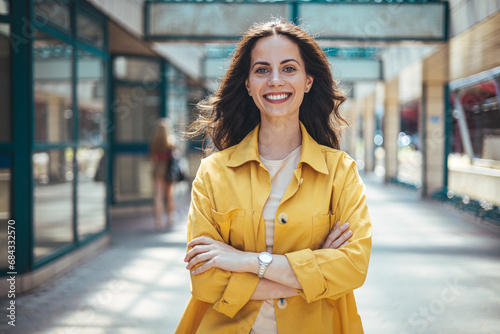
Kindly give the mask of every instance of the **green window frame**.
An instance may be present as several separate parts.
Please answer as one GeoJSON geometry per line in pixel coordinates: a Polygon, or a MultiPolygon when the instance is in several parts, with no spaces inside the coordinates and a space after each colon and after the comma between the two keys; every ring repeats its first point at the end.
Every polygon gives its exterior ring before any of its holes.
{"type": "MultiPolygon", "coordinates": [[[[18,41],[14,40],[11,46],[19,49],[13,62],[13,82],[12,89],[17,92],[13,98],[12,110],[32,110],[26,127],[26,113],[13,113],[13,144],[0,144],[0,151],[10,151],[13,157],[12,170],[16,171],[12,177],[12,187],[14,191],[11,205],[16,222],[24,222],[18,226],[19,245],[17,249],[18,274],[31,271],[98,238],[109,231],[109,184],[104,184],[103,207],[104,223],[101,229],[88,229],[84,236],[79,236],[78,213],[79,193],[77,152],[83,147],[87,149],[88,145],[82,145],[79,140],[78,77],[79,53],[84,52],[102,60],[102,85],[106,93],[102,99],[105,122],[108,122],[109,87],[108,70],[109,52],[107,48],[108,42],[106,17],[91,5],[83,0],[57,0],[57,3],[67,7],[69,13],[65,25],[52,22],[35,10],[36,0],[30,0],[27,9],[24,1],[12,1],[10,15],[0,15],[0,22],[7,22],[12,24],[14,36],[18,36],[18,41]],[[25,40],[21,39],[23,35],[23,18],[28,18],[32,29],[70,45],[73,49],[71,69],[71,96],[73,107],[73,129],[71,137],[61,141],[51,143],[35,142],[33,136],[35,127],[34,120],[34,74],[31,70],[34,66],[26,66],[33,58],[31,47],[35,37],[31,36],[25,40]],[[71,224],[72,242],[35,260],[34,251],[35,244],[34,215],[34,184],[32,159],[35,152],[68,149],[74,152],[71,163],[73,171],[71,197],[72,195],[72,221],[67,223],[71,224]],[[77,28],[77,16],[88,18],[102,28],[102,45],[96,44],[85,38],[79,38],[77,28]]],[[[91,146],[109,157],[109,148],[108,139],[91,146]]]]}
{"type": "MultiPolygon", "coordinates": [[[[14,128],[14,118],[17,116],[13,113],[15,106],[21,101],[15,101],[14,91],[17,80],[14,75],[15,54],[17,43],[14,27],[16,22],[14,14],[13,5],[10,0],[3,0],[0,5],[2,10],[0,13],[0,26],[10,39],[8,49],[4,49],[4,52],[8,50],[9,54],[8,64],[2,69],[7,71],[8,88],[6,92],[4,87],[2,87],[3,92],[7,95],[6,112],[2,121],[6,123],[1,131],[7,132],[7,136],[0,143],[0,199],[2,202],[0,213],[0,235],[2,235],[0,242],[1,250],[0,270],[5,272],[13,270],[7,270],[7,226],[10,220],[11,226],[15,227],[16,241],[18,245],[23,239],[24,226],[19,222],[23,222],[15,214],[14,202],[17,191],[14,187],[14,177],[17,172],[14,157],[16,146],[13,141],[17,135],[14,128]],[[17,223],[12,226],[12,219],[17,223]]],[[[26,253],[23,250],[23,244],[16,246],[16,260],[15,271],[21,271],[25,269],[24,262],[26,253]]]]}

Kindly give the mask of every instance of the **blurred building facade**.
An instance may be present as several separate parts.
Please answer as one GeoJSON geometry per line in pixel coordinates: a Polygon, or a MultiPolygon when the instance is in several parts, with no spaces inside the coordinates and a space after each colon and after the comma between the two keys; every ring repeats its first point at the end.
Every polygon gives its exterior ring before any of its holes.
{"type": "MultiPolygon", "coordinates": [[[[214,23],[199,24],[193,10],[180,11],[165,19],[161,1],[129,0],[0,0],[0,269],[3,274],[16,271],[18,292],[28,290],[77,263],[79,259],[90,256],[109,243],[109,208],[150,203],[152,194],[148,148],[153,126],[159,117],[168,117],[179,131],[192,120],[193,106],[215,88],[232,49],[239,30],[219,27],[219,35],[212,40],[206,34],[217,29],[219,7],[204,7],[199,9],[215,15],[214,23]],[[15,226],[15,265],[10,269],[8,225],[15,226]],[[168,37],[163,35],[177,27],[177,34],[202,26],[208,30],[197,35],[168,37]],[[187,22],[168,28],[171,22],[187,22]]],[[[252,1],[274,6],[276,13],[291,12],[292,20],[301,23],[294,15],[301,13],[315,35],[333,35],[320,41],[330,59],[334,73],[349,96],[342,111],[352,126],[343,133],[343,149],[356,159],[360,169],[384,176],[387,182],[397,182],[417,189],[421,194],[451,201],[485,215],[498,211],[500,204],[500,115],[499,107],[500,45],[500,4],[497,0],[398,1],[426,14],[427,5],[445,5],[443,16],[434,8],[428,12],[442,25],[443,38],[399,38],[391,20],[401,21],[404,14],[390,8],[379,11],[376,16],[368,5],[385,5],[393,1],[317,1],[290,2],[290,10],[283,7],[287,2],[252,1]],[[352,35],[333,36],[341,27],[325,13],[329,5],[340,5],[332,12],[353,11],[351,16],[358,26],[350,30],[352,35]],[[391,36],[364,39],[368,31],[380,31],[391,36]],[[362,11],[373,19],[363,21],[362,11]]],[[[196,171],[200,156],[191,143],[182,143],[181,148],[190,162],[190,176],[196,171]]],[[[251,15],[250,10],[235,10],[240,3],[234,2],[231,8],[233,24],[251,24],[255,18],[243,20],[235,14],[251,15]]],[[[269,10],[256,10],[261,21],[269,19],[269,10]]],[[[425,32],[425,24],[416,21],[415,25],[425,32]]],[[[209,4],[213,6],[224,4],[223,0],[209,4]]],[[[191,1],[171,1],[180,5],[191,1]]],[[[411,26],[401,33],[412,33],[411,26]]]]}
{"type": "Polygon", "coordinates": [[[437,44],[415,43],[385,47],[381,55],[384,65],[384,79],[376,83],[358,86],[361,93],[347,103],[347,114],[351,121],[352,128],[346,133],[348,140],[345,147],[356,159],[365,171],[373,171],[384,176],[386,180],[401,183],[417,189],[424,197],[430,196],[453,202],[458,206],[494,221],[498,221],[500,212],[500,109],[500,59],[497,55],[500,51],[500,3],[496,1],[479,1],[451,0],[449,4],[448,40],[437,44]]]}
{"type": "MultiPolygon", "coordinates": [[[[0,266],[3,277],[7,272],[16,273],[16,292],[26,291],[55,275],[66,270],[83,258],[90,256],[109,243],[109,213],[111,207],[152,202],[152,188],[150,168],[149,145],[155,123],[161,117],[168,117],[179,131],[190,121],[192,106],[207,93],[202,85],[144,42],[141,31],[142,14],[140,1],[102,1],[107,7],[99,7],[99,1],[33,0],[1,0],[0,6],[0,266]]],[[[179,144],[186,157],[194,151],[184,143],[179,144]]],[[[3,279],[2,291],[8,287],[3,279]]]]}

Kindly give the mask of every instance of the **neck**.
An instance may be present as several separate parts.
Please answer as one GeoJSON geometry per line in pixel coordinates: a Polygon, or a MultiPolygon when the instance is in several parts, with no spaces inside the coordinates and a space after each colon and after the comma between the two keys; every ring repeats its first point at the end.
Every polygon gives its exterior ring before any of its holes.
{"type": "Polygon", "coordinates": [[[299,120],[291,122],[271,122],[262,120],[259,132],[258,143],[259,153],[263,158],[271,160],[280,160],[285,158],[288,154],[301,145],[302,137],[299,120]]]}

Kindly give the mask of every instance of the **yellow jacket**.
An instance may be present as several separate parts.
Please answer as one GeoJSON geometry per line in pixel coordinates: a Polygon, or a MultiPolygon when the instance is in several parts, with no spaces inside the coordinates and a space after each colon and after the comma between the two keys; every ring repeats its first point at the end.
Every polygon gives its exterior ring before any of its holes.
{"type": "MultiPolygon", "coordinates": [[[[367,272],[371,246],[371,224],[365,200],[365,188],[358,174],[354,161],[346,153],[315,143],[301,123],[302,145],[300,162],[278,208],[275,229],[273,253],[286,255],[302,287],[298,296],[275,302],[276,317],[278,333],[304,334],[339,333],[363,333],[361,320],[358,314],[353,291],[364,283],[367,272]],[[337,221],[341,224],[349,222],[353,235],[346,246],[339,249],[319,249],[326,237],[337,221]],[[278,218],[287,217],[287,223],[281,223],[278,218]]],[[[240,250],[252,252],[266,251],[265,226],[262,211],[271,190],[270,174],[260,161],[257,142],[259,125],[238,144],[203,159],[193,184],[191,204],[188,221],[188,242],[197,236],[207,236],[226,243],[240,250]]],[[[263,301],[250,301],[259,280],[256,274],[248,273],[234,273],[215,268],[199,275],[191,275],[192,295],[175,333],[231,333],[249,333],[263,301]]]]}

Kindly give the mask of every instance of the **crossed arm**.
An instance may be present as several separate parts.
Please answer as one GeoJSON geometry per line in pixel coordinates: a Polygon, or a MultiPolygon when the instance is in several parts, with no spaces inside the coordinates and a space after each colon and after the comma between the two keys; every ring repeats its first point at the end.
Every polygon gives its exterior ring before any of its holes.
{"type": "MultiPolygon", "coordinates": [[[[191,271],[195,266],[201,265],[192,271],[192,275],[198,275],[213,268],[218,268],[226,271],[243,273],[244,272],[258,274],[259,264],[257,259],[258,253],[240,251],[224,243],[205,236],[201,236],[190,241],[187,246],[191,248],[186,255],[184,261],[188,263],[186,268],[191,271]]],[[[266,270],[264,278],[259,281],[256,289],[250,299],[253,300],[261,300],[292,297],[298,295],[297,289],[302,289],[301,285],[296,276],[286,256],[282,255],[273,254],[273,260],[266,270]]],[[[348,229],[350,224],[346,223],[340,226],[338,222],[325,240],[320,249],[336,249],[340,248],[348,243],[348,239],[352,236],[352,231],[348,229]]]]}

